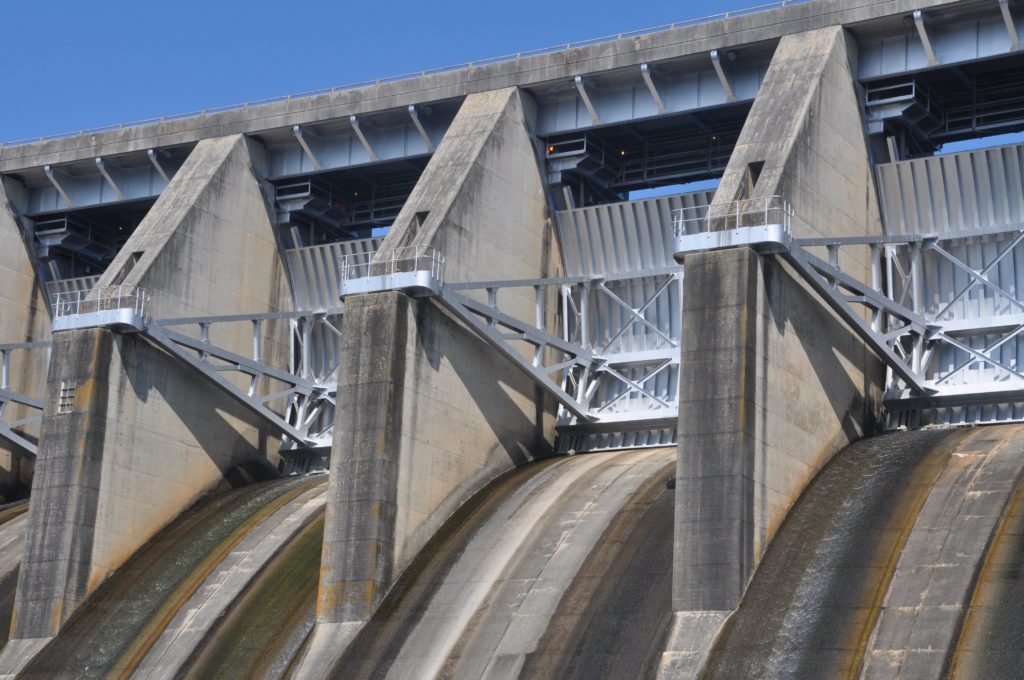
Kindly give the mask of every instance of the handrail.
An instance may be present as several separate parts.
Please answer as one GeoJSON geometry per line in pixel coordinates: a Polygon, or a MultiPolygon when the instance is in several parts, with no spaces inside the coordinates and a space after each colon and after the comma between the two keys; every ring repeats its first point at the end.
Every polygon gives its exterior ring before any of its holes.
{"type": "Polygon", "coordinates": [[[425,244],[421,244],[380,251],[345,254],[342,258],[339,274],[342,283],[356,279],[380,276],[392,276],[398,273],[406,273],[422,271],[429,271],[433,280],[439,285],[443,282],[444,256],[435,248],[425,244]]]}
{"type": "Polygon", "coordinates": [[[58,292],[53,307],[54,319],[82,314],[123,309],[130,309],[140,316],[144,316],[146,303],[150,298],[149,294],[143,289],[134,285],[123,284],[115,286],[85,290],[58,292]]]}
{"type": "Polygon", "coordinates": [[[678,208],[672,211],[674,233],[677,238],[689,235],[749,227],[759,227],[777,224],[782,225],[787,233],[791,230],[791,220],[794,214],[792,207],[782,196],[774,195],[708,205],[678,208]]]}
{"type": "Polygon", "coordinates": [[[26,145],[47,141],[90,135],[146,125],[190,118],[307,98],[438,74],[521,59],[569,50],[574,47],[583,47],[680,28],[700,25],[706,23],[778,9],[792,5],[805,4],[813,0],[780,0],[743,9],[729,11],[695,19],[686,20],[548,47],[467,62],[410,73],[281,96],[210,108],[184,113],[104,126],[81,130],[4,142],[0,142],[0,149],[26,145]]]}

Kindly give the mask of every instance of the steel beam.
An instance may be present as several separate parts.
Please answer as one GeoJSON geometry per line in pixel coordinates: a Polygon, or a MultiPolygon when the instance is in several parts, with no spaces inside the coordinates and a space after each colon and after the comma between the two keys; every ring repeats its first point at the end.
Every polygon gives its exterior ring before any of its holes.
{"type": "Polygon", "coordinates": [[[716,49],[710,52],[710,57],[711,61],[720,83],[725,93],[728,102],[732,102],[736,101],[736,97],[724,70],[720,57],[720,52],[716,49]]]}
{"type": "Polygon", "coordinates": [[[641,74],[647,88],[660,114],[664,114],[668,113],[668,109],[663,100],[654,82],[651,70],[648,64],[641,64],[641,74]]]}
{"type": "Polygon", "coordinates": [[[370,143],[362,128],[362,123],[357,115],[351,115],[349,119],[355,134],[366,151],[372,161],[376,162],[380,160],[370,143]]]}
{"type": "Polygon", "coordinates": [[[577,75],[574,79],[574,85],[582,102],[590,115],[593,125],[601,125],[602,122],[598,114],[588,91],[588,86],[586,80],[581,76],[577,75]]]}
{"type": "Polygon", "coordinates": [[[323,168],[316,155],[305,138],[305,132],[301,125],[294,125],[292,129],[293,134],[300,146],[304,154],[310,162],[313,167],[314,171],[319,171],[323,168]]]}
{"type": "Polygon", "coordinates": [[[435,150],[435,146],[420,120],[417,108],[415,105],[409,105],[407,110],[414,125],[427,147],[429,152],[433,153],[435,150]]]}

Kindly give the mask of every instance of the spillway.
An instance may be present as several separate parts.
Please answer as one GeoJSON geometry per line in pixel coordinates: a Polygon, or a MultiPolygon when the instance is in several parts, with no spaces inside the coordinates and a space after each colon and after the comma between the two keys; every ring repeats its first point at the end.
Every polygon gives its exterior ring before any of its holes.
{"type": "Polygon", "coordinates": [[[822,470],[803,493],[774,538],[746,590],[739,607],[722,630],[704,670],[703,678],[794,678],[946,677],[952,668],[954,677],[1011,677],[1020,667],[1019,605],[1024,595],[1018,581],[1022,523],[1020,478],[1024,465],[1024,443],[1019,425],[984,428],[901,432],[862,440],[845,448],[822,470]]]}
{"type": "Polygon", "coordinates": [[[645,676],[654,673],[670,620],[672,527],[674,448],[563,457],[525,466],[501,478],[466,504],[417,558],[350,646],[334,670],[336,678],[479,677],[588,678],[645,676]]]}
{"type": "Polygon", "coordinates": [[[17,676],[27,678],[94,678],[133,675],[146,678],[174,677],[189,661],[256,574],[282,550],[287,554],[291,538],[322,512],[322,504],[315,501],[323,493],[325,477],[297,477],[243,487],[199,503],[154,538],[96,591],[69,621],[65,629],[17,676]]]}

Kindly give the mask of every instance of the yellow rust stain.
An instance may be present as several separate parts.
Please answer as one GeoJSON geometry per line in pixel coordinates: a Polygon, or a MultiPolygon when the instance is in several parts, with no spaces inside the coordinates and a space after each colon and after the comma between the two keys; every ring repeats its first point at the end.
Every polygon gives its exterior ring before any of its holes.
{"type": "Polygon", "coordinates": [[[862,604],[867,613],[859,625],[852,628],[847,646],[850,662],[847,666],[846,680],[856,680],[860,675],[868,643],[880,616],[882,605],[903,549],[921,510],[940,475],[950,466],[960,467],[969,464],[967,459],[953,457],[954,453],[964,444],[966,433],[952,433],[929,452],[921,463],[914,468],[911,478],[901,494],[886,524],[886,529],[895,530],[895,535],[891,540],[876,547],[876,556],[883,558],[882,577],[876,583],[874,589],[867,589],[862,604]]]}
{"type": "Polygon", "coordinates": [[[187,579],[177,587],[119,658],[114,671],[109,677],[129,678],[145,655],[184,605],[212,572],[249,533],[265,519],[292,500],[309,490],[312,485],[301,485],[276,498],[242,523],[219,545],[205,557],[187,579]]]}
{"type": "Polygon", "coordinates": [[[980,628],[984,625],[984,612],[998,594],[991,589],[995,581],[991,572],[998,567],[999,560],[994,558],[1014,550],[1007,542],[1019,540],[1019,535],[1011,532],[1010,527],[1014,522],[1014,518],[1024,511],[1024,481],[1020,481],[1000,519],[985,553],[965,614],[963,624],[953,652],[949,677],[971,677],[978,671],[962,660],[968,655],[961,655],[968,639],[979,639],[980,628]]]}

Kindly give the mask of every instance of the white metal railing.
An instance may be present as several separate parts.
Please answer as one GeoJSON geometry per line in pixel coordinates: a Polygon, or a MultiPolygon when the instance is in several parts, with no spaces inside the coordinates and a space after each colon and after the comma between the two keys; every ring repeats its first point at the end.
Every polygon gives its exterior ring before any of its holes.
{"type": "Polygon", "coordinates": [[[703,206],[678,208],[672,211],[674,233],[677,238],[689,235],[742,228],[757,227],[772,225],[782,225],[788,234],[791,229],[791,221],[794,213],[791,206],[783,197],[775,195],[761,198],[746,199],[703,206]]]}
{"type": "Polygon", "coordinates": [[[444,256],[435,248],[428,245],[416,245],[381,251],[347,254],[343,256],[339,273],[342,284],[347,281],[364,278],[393,276],[400,273],[429,272],[433,280],[439,285],[443,282],[444,256]]]}
{"type": "Polygon", "coordinates": [[[433,75],[564,51],[575,48],[646,35],[658,32],[697,25],[811,2],[813,0],[782,0],[774,2],[698,18],[553,46],[478,60],[411,73],[299,93],[178,114],[63,133],[5,142],[0,142],[0,149],[52,140],[70,138],[183,119],[318,96],[401,81],[424,76],[433,75]]]}
{"type": "Polygon", "coordinates": [[[134,285],[119,285],[89,290],[70,291],[57,293],[54,305],[54,319],[76,315],[124,309],[129,309],[139,316],[144,316],[146,303],[150,300],[149,294],[143,289],[134,285]]]}

